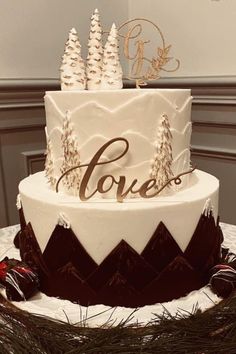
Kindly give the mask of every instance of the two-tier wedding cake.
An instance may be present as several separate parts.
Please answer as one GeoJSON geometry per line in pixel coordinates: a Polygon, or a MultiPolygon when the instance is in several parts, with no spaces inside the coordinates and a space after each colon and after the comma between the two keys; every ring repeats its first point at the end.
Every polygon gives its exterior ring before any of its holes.
{"type": "Polygon", "coordinates": [[[61,69],[62,91],[47,92],[45,97],[47,149],[45,171],[26,177],[19,185],[18,207],[21,221],[21,231],[19,235],[19,245],[22,259],[39,273],[41,291],[49,295],[71,300],[84,305],[98,304],[121,305],[133,307],[173,300],[203,286],[208,282],[210,269],[219,261],[222,238],[218,220],[218,198],[219,182],[215,177],[193,168],[190,161],[191,115],[191,90],[173,89],[122,89],[122,73],[118,52],[118,32],[113,24],[104,49],[101,43],[101,29],[98,12],[96,10],[92,18],[86,66],[81,56],[81,50],[76,30],[71,30],[63,58],[61,69]]]}

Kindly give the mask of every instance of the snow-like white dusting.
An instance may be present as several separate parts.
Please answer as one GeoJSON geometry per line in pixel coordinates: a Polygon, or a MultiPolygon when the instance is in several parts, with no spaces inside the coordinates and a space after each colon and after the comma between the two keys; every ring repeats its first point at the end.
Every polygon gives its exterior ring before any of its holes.
{"type": "Polygon", "coordinates": [[[66,214],[61,212],[62,213],[59,213],[58,221],[58,225],[62,226],[67,229],[71,228],[70,227],[70,222],[66,214]]]}
{"type": "Polygon", "coordinates": [[[84,90],[86,86],[85,67],[84,61],[81,56],[81,47],[78,36],[76,31],[73,27],[69,33],[69,37],[67,41],[65,46],[65,50],[62,59],[62,64],[60,69],[61,75],[61,90],[84,90]]]}
{"type": "Polygon", "coordinates": [[[110,90],[113,89],[120,89],[123,87],[122,76],[123,72],[120,64],[119,55],[118,36],[118,32],[115,24],[113,24],[110,31],[107,41],[104,48],[103,62],[102,71],[102,77],[101,88],[110,90]]]}
{"type": "MultiPolygon", "coordinates": [[[[63,160],[61,168],[61,173],[63,174],[71,168],[80,165],[80,153],[78,147],[78,143],[76,135],[74,133],[73,125],[70,118],[70,113],[71,112],[67,111],[63,121],[62,134],[61,138],[63,153],[63,160]]],[[[68,194],[77,195],[79,191],[80,183],[80,172],[81,174],[80,168],[76,168],[65,175],[62,182],[64,186],[68,192],[68,194]]]]}
{"type": "Polygon", "coordinates": [[[48,181],[48,182],[53,189],[55,189],[55,184],[56,186],[57,179],[55,176],[55,165],[54,158],[52,150],[52,145],[51,141],[49,137],[47,137],[47,147],[46,151],[45,170],[45,175],[48,181]]]}
{"type": "Polygon", "coordinates": [[[21,199],[20,194],[18,194],[16,200],[16,206],[19,211],[21,208],[21,199]]]}
{"type": "Polygon", "coordinates": [[[102,29],[99,16],[99,12],[96,8],[91,18],[91,22],[90,29],[88,44],[88,52],[86,68],[87,82],[87,90],[100,90],[101,88],[102,63],[103,59],[102,33],[102,29]]]}
{"type": "Polygon", "coordinates": [[[154,156],[154,162],[152,162],[152,168],[151,172],[150,177],[156,179],[156,183],[159,188],[163,187],[167,182],[173,175],[172,171],[171,166],[173,160],[171,142],[172,144],[172,133],[171,135],[169,120],[167,114],[162,114],[161,118],[157,132],[157,139],[155,142],[156,149],[156,153],[154,156]]]}

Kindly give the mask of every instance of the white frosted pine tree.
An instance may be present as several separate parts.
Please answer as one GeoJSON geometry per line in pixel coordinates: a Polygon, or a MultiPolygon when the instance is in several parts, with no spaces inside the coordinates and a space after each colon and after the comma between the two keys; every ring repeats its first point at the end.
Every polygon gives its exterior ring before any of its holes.
{"type": "Polygon", "coordinates": [[[205,203],[203,210],[203,214],[208,217],[212,215],[213,213],[213,207],[212,202],[210,198],[208,198],[205,203]]]}
{"type": "Polygon", "coordinates": [[[56,188],[55,187],[57,180],[55,176],[54,165],[54,161],[53,157],[51,140],[48,137],[47,140],[47,147],[46,151],[45,170],[45,175],[48,181],[48,182],[52,188],[56,188]]]}
{"type": "Polygon", "coordinates": [[[102,89],[120,89],[123,87],[122,76],[122,70],[119,58],[118,32],[115,24],[113,24],[107,39],[104,49],[103,61],[102,78],[102,83],[101,85],[102,89]]]}
{"type": "Polygon", "coordinates": [[[85,65],[83,60],[81,56],[81,47],[76,30],[72,28],[69,33],[69,37],[67,41],[65,46],[65,50],[62,59],[62,63],[60,68],[61,88],[63,90],[84,90],[86,87],[86,80],[85,65]]]}
{"type": "MultiPolygon", "coordinates": [[[[67,110],[63,123],[61,140],[62,142],[63,156],[63,160],[61,168],[61,172],[62,174],[67,171],[71,168],[80,165],[80,155],[77,140],[74,133],[69,112],[67,110]]],[[[78,195],[80,185],[81,173],[80,168],[76,168],[65,175],[62,181],[65,188],[70,194],[74,195],[78,195]]]]}
{"type": "Polygon", "coordinates": [[[88,44],[88,53],[86,66],[87,82],[87,90],[99,90],[101,85],[102,65],[103,56],[102,35],[102,30],[99,17],[99,13],[96,8],[91,18],[91,24],[89,37],[88,44]]]}
{"type": "Polygon", "coordinates": [[[172,133],[171,135],[169,120],[167,115],[163,114],[161,118],[157,133],[157,137],[156,152],[154,159],[152,162],[150,177],[156,179],[157,189],[159,189],[164,186],[164,185],[173,175],[171,168],[172,163],[173,159],[172,154],[172,145],[171,147],[172,139],[172,133]]]}

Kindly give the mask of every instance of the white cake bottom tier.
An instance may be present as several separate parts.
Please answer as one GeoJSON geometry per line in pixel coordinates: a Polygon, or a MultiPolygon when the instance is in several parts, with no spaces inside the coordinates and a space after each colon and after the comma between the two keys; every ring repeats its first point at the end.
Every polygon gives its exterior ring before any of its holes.
{"type": "MultiPolygon", "coordinates": [[[[34,232],[41,251],[44,252],[51,235],[58,223],[72,229],[74,233],[86,251],[97,264],[101,263],[122,240],[126,241],[137,253],[141,254],[160,222],[164,224],[181,250],[185,251],[193,235],[201,215],[205,208],[212,208],[215,219],[218,215],[218,197],[219,183],[216,178],[204,172],[197,170],[190,177],[189,187],[170,195],[147,200],[141,199],[127,199],[123,203],[119,203],[114,200],[92,200],[85,202],[81,202],[78,197],[68,196],[51,191],[42,172],[32,175],[24,179],[19,186],[20,195],[26,223],[31,223],[34,232]]],[[[201,245],[204,247],[204,237],[201,245]]]]}

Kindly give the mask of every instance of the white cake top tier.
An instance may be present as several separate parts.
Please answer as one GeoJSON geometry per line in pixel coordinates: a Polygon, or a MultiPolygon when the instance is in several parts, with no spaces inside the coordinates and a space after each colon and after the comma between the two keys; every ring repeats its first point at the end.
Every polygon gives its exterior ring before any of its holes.
{"type": "MultiPolygon", "coordinates": [[[[112,162],[108,162],[120,155],[124,149],[124,141],[118,141],[112,144],[104,151],[98,161],[107,163],[95,167],[88,183],[88,191],[93,191],[96,187],[99,179],[105,175],[112,175],[117,181],[120,176],[125,176],[127,187],[131,184],[134,179],[138,179],[137,188],[149,179],[155,177],[160,184],[164,177],[164,171],[169,178],[189,169],[190,163],[190,153],[189,149],[191,134],[191,99],[190,90],[166,89],[124,89],[109,91],[104,90],[96,91],[64,91],[46,92],[45,99],[49,163],[48,174],[55,183],[65,170],[79,164],[88,164],[99,149],[110,140],[116,138],[122,138],[127,140],[129,144],[128,151],[123,157],[112,162]],[[161,176],[157,174],[158,170],[163,172],[161,176]]],[[[67,194],[78,195],[79,184],[86,170],[86,167],[75,170],[59,188],[67,194]]],[[[93,198],[115,198],[115,188],[111,188],[107,193],[96,193],[93,198]]],[[[181,188],[187,185],[188,180],[185,176],[181,188]]]]}

